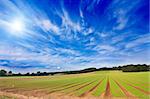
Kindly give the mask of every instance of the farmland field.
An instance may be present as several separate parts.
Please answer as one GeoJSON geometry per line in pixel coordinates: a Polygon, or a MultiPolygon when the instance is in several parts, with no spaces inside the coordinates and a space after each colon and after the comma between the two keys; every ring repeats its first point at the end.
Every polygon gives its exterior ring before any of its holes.
{"type": "Polygon", "coordinates": [[[118,98],[128,98],[132,99],[136,98],[143,99],[149,99],[150,93],[150,83],[149,78],[150,72],[124,73],[120,71],[100,71],[96,72],[80,74],[65,75],[45,76],[38,76],[32,77],[34,76],[28,77],[1,77],[0,80],[0,99],[35,99],[41,98],[44,99],[76,99],[81,98],[86,99],[111,98],[115,99],[118,98]]]}

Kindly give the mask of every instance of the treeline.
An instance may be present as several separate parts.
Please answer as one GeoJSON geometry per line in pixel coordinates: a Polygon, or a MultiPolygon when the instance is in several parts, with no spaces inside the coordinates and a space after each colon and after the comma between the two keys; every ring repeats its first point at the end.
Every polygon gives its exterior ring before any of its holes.
{"type": "Polygon", "coordinates": [[[19,73],[15,74],[17,73],[12,73],[12,71],[7,72],[6,70],[0,70],[0,76],[46,76],[50,75],[63,74],[76,74],[85,73],[97,71],[113,70],[120,70],[124,72],[137,72],[150,71],[150,65],[142,64],[135,65],[131,64],[129,65],[120,66],[116,67],[107,67],[97,68],[99,69],[95,68],[89,68],[81,70],[70,71],[56,72],[41,72],[39,71],[35,73],[29,73],[23,74],[19,73]]]}
{"type": "Polygon", "coordinates": [[[149,71],[150,69],[150,65],[142,64],[144,65],[127,65],[122,67],[122,71],[125,72],[136,72],[149,71]]]}
{"type": "Polygon", "coordinates": [[[2,69],[1,71],[0,69],[0,76],[6,76],[13,75],[12,71],[7,72],[7,71],[2,69]]]}

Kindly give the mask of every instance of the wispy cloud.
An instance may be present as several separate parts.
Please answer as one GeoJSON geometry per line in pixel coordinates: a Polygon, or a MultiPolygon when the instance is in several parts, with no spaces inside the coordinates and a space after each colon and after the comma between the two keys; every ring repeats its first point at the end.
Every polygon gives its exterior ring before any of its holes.
{"type": "Polygon", "coordinates": [[[148,34],[149,35],[145,35],[141,36],[138,38],[134,40],[133,40],[130,42],[126,44],[126,48],[130,48],[142,45],[143,44],[150,43],[150,35],[148,34]]]}
{"type": "Polygon", "coordinates": [[[116,48],[110,45],[99,45],[95,47],[94,50],[96,50],[100,52],[102,51],[102,53],[105,52],[113,53],[111,52],[118,50],[116,48]]]}
{"type": "Polygon", "coordinates": [[[56,25],[52,24],[50,20],[43,20],[42,19],[41,24],[43,28],[46,32],[49,31],[53,31],[51,32],[58,33],[59,31],[59,29],[56,25]]]}

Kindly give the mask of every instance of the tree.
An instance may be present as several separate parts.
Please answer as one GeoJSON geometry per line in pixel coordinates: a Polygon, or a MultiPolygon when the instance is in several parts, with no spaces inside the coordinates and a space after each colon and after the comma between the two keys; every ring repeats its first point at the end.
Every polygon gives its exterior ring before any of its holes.
{"type": "Polygon", "coordinates": [[[150,66],[148,65],[143,65],[137,64],[139,65],[131,65],[133,64],[129,65],[123,66],[122,71],[125,72],[136,72],[149,71],[150,70],[150,66]]]}
{"type": "Polygon", "coordinates": [[[12,74],[12,71],[9,71],[8,74],[12,74]]]}
{"type": "Polygon", "coordinates": [[[0,76],[6,76],[7,75],[7,71],[3,70],[0,70],[0,76]]]}
{"type": "Polygon", "coordinates": [[[13,75],[12,71],[10,71],[6,74],[9,76],[12,76],[13,75]]]}
{"type": "Polygon", "coordinates": [[[39,71],[38,70],[37,75],[40,76],[41,72],[39,71]]]}
{"type": "Polygon", "coordinates": [[[24,75],[26,76],[30,76],[30,73],[29,72],[24,75]]]}

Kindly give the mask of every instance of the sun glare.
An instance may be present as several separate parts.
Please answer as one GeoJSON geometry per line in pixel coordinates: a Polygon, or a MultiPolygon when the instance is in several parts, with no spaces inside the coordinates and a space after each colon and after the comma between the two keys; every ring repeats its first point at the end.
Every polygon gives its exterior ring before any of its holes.
{"type": "Polygon", "coordinates": [[[10,26],[11,30],[13,30],[15,32],[22,32],[24,27],[22,22],[20,20],[16,20],[12,22],[10,26]]]}
{"type": "Polygon", "coordinates": [[[7,24],[8,29],[7,29],[9,33],[15,36],[22,36],[26,33],[25,30],[26,32],[25,26],[25,22],[24,24],[23,20],[19,19],[14,19],[16,20],[11,21],[10,20],[7,24]]]}

